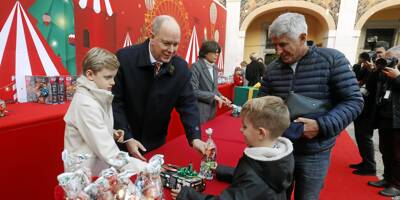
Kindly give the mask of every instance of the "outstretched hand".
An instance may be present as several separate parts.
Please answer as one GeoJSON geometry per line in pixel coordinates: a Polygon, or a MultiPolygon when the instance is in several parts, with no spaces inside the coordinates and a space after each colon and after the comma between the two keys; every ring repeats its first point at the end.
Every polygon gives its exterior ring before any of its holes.
{"type": "Polygon", "coordinates": [[[205,154],[206,150],[206,143],[201,140],[202,139],[194,139],[193,141],[192,139],[192,144],[193,148],[197,150],[197,151],[203,155],[205,154]]]}
{"type": "Polygon", "coordinates": [[[140,153],[139,149],[143,151],[147,151],[145,147],[138,141],[132,138],[126,141],[126,145],[129,152],[132,156],[144,161],[146,161],[146,158],[140,153]]]}

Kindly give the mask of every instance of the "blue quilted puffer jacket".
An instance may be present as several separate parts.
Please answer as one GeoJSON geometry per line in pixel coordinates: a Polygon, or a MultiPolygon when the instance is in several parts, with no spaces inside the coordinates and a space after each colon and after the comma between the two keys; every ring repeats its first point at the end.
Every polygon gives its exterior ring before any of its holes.
{"type": "Polygon", "coordinates": [[[260,89],[259,96],[272,95],[281,97],[285,100],[293,83],[292,90],[298,94],[328,102],[332,105],[332,109],[328,112],[315,118],[319,126],[320,132],[315,138],[311,139],[302,138],[294,140],[295,154],[308,154],[317,153],[332,148],[336,141],[336,136],[344,129],[361,113],[363,105],[363,99],[357,81],[353,72],[351,71],[349,62],[342,53],[334,49],[324,48],[310,47],[307,53],[298,62],[295,73],[289,65],[282,63],[280,59],[277,59],[270,64],[263,76],[262,85],[260,89]]]}

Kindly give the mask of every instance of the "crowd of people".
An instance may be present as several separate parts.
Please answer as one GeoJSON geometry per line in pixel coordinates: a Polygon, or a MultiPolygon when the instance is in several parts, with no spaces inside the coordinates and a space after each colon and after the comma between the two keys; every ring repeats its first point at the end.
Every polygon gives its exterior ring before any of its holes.
{"type": "MultiPolygon", "coordinates": [[[[395,58],[400,58],[400,47],[390,48],[377,44],[375,48],[375,60],[371,60],[369,53],[362,53],[358,64],[351,70],[349,60],[338,50],[307,45],[307,24],[304,16],[297,13],[285,13],[276,18],[269,28],[269,35],[279,57],[266,66],[255,54],[250,54],[250,64],[244,62],[234,70],[234,85],[254,85],[261,82],[258,98],[246,102],[240,115],[242,122],[241,131],[248,146],[231,175],[231,185],[218,196],[201,194],[186,186],[172,191],[173,199],[291,199],[293,194],[296,200],[318,200],[330,163],[331,152],[337,137],[354,120],[357,141],[362,159],[361,163],[350,165],[356,170],[352,173],[363,175],[375,175],[376,169],[371,138],[374,129],[378,129],[385,170],[384,179],[368,184],[385,188],[379,193],[386,196],[400,195],[400,83],[400,75],[395,58]],[[318,109],[306,107],[312,104],[319,105],[318,109]]],[[[201,46],[198,60],[191,67],[180,57],[176,55],[181,36],[180,28],[174,17],[164,15],[154,18],[148,40],[143,43],[121,49],[115,54],[100,48],[94,48],[87,53],[83,63],[83,76],[78,79],[77,92],[66,114],[65,149],[72,153],[85,153],[91,155],[89,167],[96,172],[112,165],[122,171],[129,168],[139,172],[147,164],[143,154],[164,144],[172,110],[177,109],[184,127],[188,144],[201,154],[206,152],[206,143],[201,140],[201,124],[214,118],[217,106],[231,106],[231,101],[218,91],[216,60],[222,49],[216,41],[205,41],[201,46]],[[128,152],[133,158],[123,166],[111,162],[121,150],[128,152]]]]}

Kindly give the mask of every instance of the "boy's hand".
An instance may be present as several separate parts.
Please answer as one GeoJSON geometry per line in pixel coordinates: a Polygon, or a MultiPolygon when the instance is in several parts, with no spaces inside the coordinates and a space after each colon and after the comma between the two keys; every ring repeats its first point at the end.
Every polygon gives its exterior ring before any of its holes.
{"type": "Polygon", "coordinates": [[[124,139],[124,130],[118,129],[119,130],[115,130],[113,134],[113,136],[114,140],[115,140],[119,143],[123,143],[124,139]]]}
{"type": "Polygon", "coordinates": [[[139,148],[143,151],[147,151],[143,145],[138,141],[132,138],[126,141],[126,145],[129,152],[132,156],[144,161],[146,161],[146,158],[139,152],[139,148]]]}
{"type": "Polygon", "coordinates": [[[181,188],[179,187],[175,189],[171,189],[171,196],[173,200],[176,200],[177,196],[181,190],[181,188]]]}
{"type": "Polygon", "coordinates": [[[192,141],[192,145],[194,149],[195,149],[203,155],[205,154],[206,150],[206,143],[204,142],[200,139],[195,139],[193,140],[192,141]]]}

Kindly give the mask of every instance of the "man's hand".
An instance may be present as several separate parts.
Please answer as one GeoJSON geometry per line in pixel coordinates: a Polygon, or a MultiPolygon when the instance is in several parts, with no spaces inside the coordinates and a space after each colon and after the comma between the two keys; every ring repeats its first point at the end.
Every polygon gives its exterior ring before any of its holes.
{"type": "Polygon", "coordinates": [[[300,117],[296,119],[295,122],[299,122],[304,123],[304,128],[303,137],[310,139],[311,139],[318,135],[319,131],[319,127],[317,121],[312,119],[304,118],[300,117]]]}
{"type": "Polygon", "coordinates": [[[385,74],[384,75],[391,79],[394,79],[400,75],[400,71],[396,68],[398,67],[396,66],[393,68],[386,67],[381,71],[385,74]]]}
{"type": "Polygon", "coordinates": [[[147,151],[143,145],[138,141],[132,138],[126,141],[126,145],[129,152],[132,156],[144,161],[146,161],[146,158],[139,152],[139,148],[143,151],[147,151]]]}
{"type": "Polygon", "coordinates": [[[171,196],[173,200],[176,200],[177,195],[178,195],[181,190],[181,188],[179,187],[175,189],[171,189],[171,196]]]}
{"type": "Polygon", "coordinates": [[[370,61],[366,61],[361,64],[363,68],[364,68],[370,71],[374,69],[375,68],[373,63],[369,62],[370,61]]]}
{"type": "Polygon", "coordinates": [[[205,154],[206,150],[206,143],[199,139],[196,139],[192,140],[192,145],[194,149],[195,149],[203,155],[205,154]]]}

